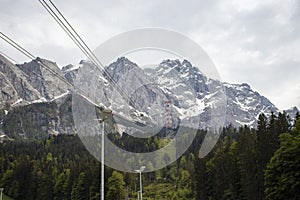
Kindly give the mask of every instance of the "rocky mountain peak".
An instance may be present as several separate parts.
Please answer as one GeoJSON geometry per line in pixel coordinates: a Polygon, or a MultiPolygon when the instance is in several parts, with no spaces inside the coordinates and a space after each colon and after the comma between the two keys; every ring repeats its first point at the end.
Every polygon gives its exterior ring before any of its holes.
{"type": "Polygon", "coordinates": [[[295,120],[296,115],[300,113],[299,109],[295,106],[293,107],[292,107],[289,109],[285,110],[285,111],[287,114],[291,119],[291,120],[295,120]]]}
{"type": "Polygon", "coordinates": [[[63,75],[56,63],[48,60],[44,59],[38,57],[34,60],[28,63],[20,64],[16,66],[21,70],[27,75],[26,77],[29,84],[39,92],[41,96],[49,100],[54,98],[54,97],[66,92],[68,90],[68,86],[59,78],[58,79],[58,75],[63,77],[63,75]],[[52,75],[54,71],[57,75],[52,75]],[[47,68],[44,67],[47,66],[47,68]]]}
{"type": "Polygon", "coordinates": [[[63,69],[60,71],[65,72],[72,70],[75,66],[71,64],[68,65],[61,68],[63,69]]]}
{"type": "Polygon", "coordinates": [[[14,104],[16,102],[20,102],[24,100],[27,101],[32,101],[32,100],[40,98],[40,95],[38,91],[34,88],[30,84],[27,79],[28,77],[25,73],[3,56],[0,55],[0,103],[0,108],[6,103],[10,104],[14,104]]]}
{"type": "MultiPolygon", "coordinates": [[[[174,82],[179,85],[181,84],[178,82],[184,82],[184,84],[194,89],[198,96],[202,96],[202,97],[207,94],[209,89],[208,86],[208,80],[206,76],[201,73],[200,69],[192,65],[188,60],[184,60],[181,62],[180,60],[176,59],[177,60],[173,60],[167,59],[169,60],[164,60],[156,69],[156,75],[161,83],[168,83],[166,82],[175,83],[174,82]],[[177,79],[175,80],[171,80],[173,79],[177,79]]],[[[173,88],[172,84],[168,86],[173,88]]]]}
{"type": "Polygon", "coordinates": [[[28,63],[26,62],[22,64],[17,64],[16,66],[26,74],[30,76],[32,75],[36,75],[38,74],[42,75],[42,74],[45,70],[43,65],[42,67],[42,64],[46,65],[48,68],[56,72],[57,73],[61,73],[60,69],[59,68],[56,63],[49,60],[43,59],[39,57],[36,58],[36,59],[29,62],[28,63]]]}
{"type": "Polygon", "coordinates": [[[198,74],[202,74],[198,68],[193,66],[189,61],[184,59],[182,62],[178,59],[173,60],[169,59],[162,61],[159,66],[160,67],[164,68],[168,67],[173,69],[177,71],[179,73],[189,75],[193,75],[197,73],[198,74]]]}
{"type": "Polygon", "coordinates": [[[109,73],[109,77],[110,76],[116,81],[118,81],[123,75],[127,73],[131,70],[135,68],[139,68],[137,64],[124,57],[121,57],[116,60],[116,61],[112,63],[108,66],[105,69],[105,75],[106,77],[109,73]]]}
{"type": "Polygon", "coordinates": [[[79,65],[80,66],[77,66],[70,64],[61,68],[63,69],[61,71],[66,79],[72,84],[74,84],[75,79],[78,73],[80,67],[83,65],[84,61],[81,61],[79,65]]]}
{"type": "Polygon", "coordinates": [[[125,57],[121,57],[119,58],[114,62],[110,64],[107,68],[111,70],[118,71],[125,70],[129,70],[135,67],[137,67],[139,66],[135,63],[129,60],[129,59],[125,57]]]}
{"type": "Polygon", "coordinates": [[[18,64],[16,65],[12,63],[4,57],[0,55],[0,88],[1,92],[0,99],[12,105],[22,105],[34,102],[43,102],[47,100],[51,100],[60,95],[68,91],[69,87],[65,82],[58,78],[58,74],[62,77],[64,77],[56,63],[42,58],[37,58],[29,62],[25,62],[24,64],[18,64]],[[53,75],[53,71],[57,74],[56,76],[53,75]],[[42,62],[45,66],[41,65],[42,62]],[[47,66],[47,69],[44,67],[47,66]]]}
{"type": "Polygon", "coordinates": [[[171,59],[165,59],[167,60],[163,60],[160,64],[162,66],[167,66],[173,68],[177,66],[180,66],[181,64],[180,60],[178,59],[173,60],[171,59]]]}

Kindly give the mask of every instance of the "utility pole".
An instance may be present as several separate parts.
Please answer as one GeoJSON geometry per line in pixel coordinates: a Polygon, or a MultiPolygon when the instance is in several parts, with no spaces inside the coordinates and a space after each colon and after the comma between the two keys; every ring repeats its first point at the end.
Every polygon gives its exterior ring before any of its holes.
{"type": "Polygon", "coordinates": [[[140,188],[139,195],[140,193],[139,197],[141,197],[138,199],[142,200],[142,175],[141,177],[142,173],[146,167],[147,166],[141,166],[139,170],[135,170],[135,172],[139,173],[140,177],[139,175],[140,181],[140,188]]]}
{"type": "Polygon", "coordinates": [[[0,200],[4,199],[2,197],[2,193],[4,189],[5,188],[0,188],[0,200]]]}
{"type": "Polygon", "coordinates": [[[104,120],[102,120],[102,130],[101,145],[101,200],[104,200],[104,120]]]}
{"type": "Polygon", "coordinates": [[[105,186],[104,179],[104,173],[105,163],[104,165],[105,159],[104,160],[105,153],[104,148],[105,130],[105,122],[107,119],[112,117],[112,110],[106,109],[104,109],[101,114],[101,119],[95,119],[102,123],[101,138],[101,200],[104,200],[104,184],[105,186]]]}

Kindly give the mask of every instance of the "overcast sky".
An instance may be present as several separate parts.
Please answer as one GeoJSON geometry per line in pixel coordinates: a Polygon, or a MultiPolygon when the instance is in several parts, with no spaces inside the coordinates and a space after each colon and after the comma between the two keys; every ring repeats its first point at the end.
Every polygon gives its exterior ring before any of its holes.
{"type": "MultiPolygon", "coordinates": [[[[175,30],[189,37],[200,45],[208,54],[215,64],[222,80],[231,83],[248,83],[252,88],[268,98],[280,109],[286,109],[296,105],[300,109],[300,1],[296,0],[218,0],[193,1],[170,0],[118,0],[52,0],[60,9],[82,37],[92,49],[113,36],[128,30],[146,27],[160,27],[175,30]]],[[[41,6],[37,0],[0,0],[0,30],[15,40],[35,55],[52,60],[57,62],[60,67],[71,63],[76,64],[85,57],[41,6]]],[[[18,62],[29,61],[2,41],[0,41],[0,50],[13,58],[18,62]]]]}

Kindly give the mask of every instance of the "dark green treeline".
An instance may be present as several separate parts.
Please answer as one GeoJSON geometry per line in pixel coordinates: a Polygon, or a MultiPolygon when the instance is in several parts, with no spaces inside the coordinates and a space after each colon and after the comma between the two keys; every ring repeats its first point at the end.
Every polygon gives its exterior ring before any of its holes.
{"type": "MultiPolygon", "coordinates": [[[[253,200],[300,199],[300,136],[300,119],[296,122],[291,122],[285,113],[279,113],[278,117],[272,114],[268,119],[262,113],[259,117],[258,126],[255,130],[245,126],[237,129],[231,126],[224,127],[219,141],[211,153],[203,159],[198,158],[199,149],[205,135],[205,131],[198,131],[196,138],[185,154],[175,162],[159,171],[143,174],[143,199],[184,199],[211,200],[230,199],[234,200],[238,199],[253,200]]],[[[52,199],[59,200],[92,200],[100,198],[100,163],[87,152],[77,136],[62,135],[55,137],[51,137],[46,140],[32,142],[16,141],[11,142],[6,141],[0,145],[0,186],[5,188],[4,193],[14,199],[26,200],[39,199],[48,200],[52,199]]],[[[105,167],[105,191],[106,199],[137,199],[139,187],[138,174],[124,173],[105,167]]],[[[159,136],[140,141],[125,134],[121,136],[110,134],[110,139],[120,146],[133,151],[152,151],[164,145],[167,141],[159,136]]]]}

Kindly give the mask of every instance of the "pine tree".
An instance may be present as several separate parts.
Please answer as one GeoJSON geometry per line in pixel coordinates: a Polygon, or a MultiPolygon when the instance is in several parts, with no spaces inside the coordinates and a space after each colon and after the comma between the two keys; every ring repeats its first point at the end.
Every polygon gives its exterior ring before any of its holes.
{"type": "Polygon", "coordinates": [[[12,169],[8,169],[3,175],[2,179],[0,181],[0,187],[4,188],[5,186],[5,190],[6,194],[12,197],[16,197],[17,194],[16,193],[15,187],[18,185],[15,184],[14,177],[14,171],[12,169]]]}
{"type": "Polygon", "coordinates": [[[271,141],[269,137],[268,122],[266,117],[264,114],[260,114],[259,117],[258,121],[257,134],[257,146],[256,144],[257,150],[257,171],[258,183],[258,187],[256,192],[258,195],[257,200],[265,199],[264,198],[264,171],[266,168],[266,166],[273,154],[272,145],[272,139],[271,141]]]}
{"type": "Polygon", "coordinates": [[[237,143],[235,149],[236,153],[234,154],[237,156],[239,169],[240,173],[240,177],[241,181],[240,182],[241,190],[239,199],[256,200],[258,199],[258,189],[257,170],[256,159],[257,161],[256,155],[257,157],[256,150],[256,135],[246,126],[239,129],[237,143]]]}
{"type": "Polygon", "coordinates": [[[69,181],[70,171],[71,170],[67,169],[59,175],[54,186],[54,200],[61,200],[66,199],[66,198],[68,195],[68,188],[65,187],[69,185],[69,181]]]}
{"type": "Polygon", "coordinates": [[[279,144],[279,139],[278,137],[280,133],[279,129],[278,125],[279,127],[278,119],[272,111],[272,113],[270,117],[269,122],[267,126],[267,136],[269,140],[270,154],[274,153],[278,148],[279,144]]]}
{"type": "Polygon", "coordinates": [[[112,175],[108,180],[108,184],[107,199],[121,200],[124,199],[125,195],[125,191],[124,184],[125,186],[124,178],[122,174],[116,171],[113,171],[112,175]]]}
{"type": "Polygon", "coordinates": [[[86,174],[83,172],[82,171],[79,175],[79,176],[76,181],[73,185],[72,191],[71,194],[71,200],[83,200],[88,199],[88,189],[86,179],[86,174]]]}
{"type": "Polygon", "coordinates": [[[63,185],[62,188],[63,197],[62,200],[69,200],[70,198],[71,189],[71,185],[70,174],[71,174],[70,169],[66,169],[64,173],[65,173],[65,180],[63,185]]]}
{"type": "Polygon", "coordinates": [[[239,178],[240,179],[238,171],[237,161],[232,151],[234,144],[233,140],[226,136],[223,141],[217,149],[213,157],[206,163],[206,168],[208,177],[209,186],[208,190],[208,194],[209,198],[216,199],[238,199],[239,178]]]}
{"type": "Polygon", "coordinates": [[[300,163],[300,120],[298,120],[296,126],[293,131],[293,135],[288,133],[282,134],[280,137],[280,147],[272,158],[270,162],[267,166],[267,169],[265,173],[265,191],[266,199],[271,200],[284,200],[282,199],[296,200],[300,199],[300,163]]]}
{"type": "Polygon", "coordinates": [[[206,200],[207,198],[207,188],[206,190],[207,182],[207,176],[205,172],[206,172],[206,167],[205,162],[206,164],[206,159],[204,158],[200,158],[202,159],[196,159],[195,162],[195,172],[196,180],[195,178],[196,183],[195,185],[196,195],[196,199],[199,200],[206,200]]]}
{"type": "Polygon", "coordinates": [[[284,113],[279,113],[278,116],[278,124],[277,126],[279,134],[286,133],[290,131],[290,126],[291,126],[289,122],[290,120],[286,113],[287,112],[282,112],[284,113]]]}
{"type": "Polygon", "coordinates": [[[46,174],[43,174],[40,180],[37,184],[37,194],[36,199],[51,200],[53,199],[53,183],[51,177],[46,174]]]}

